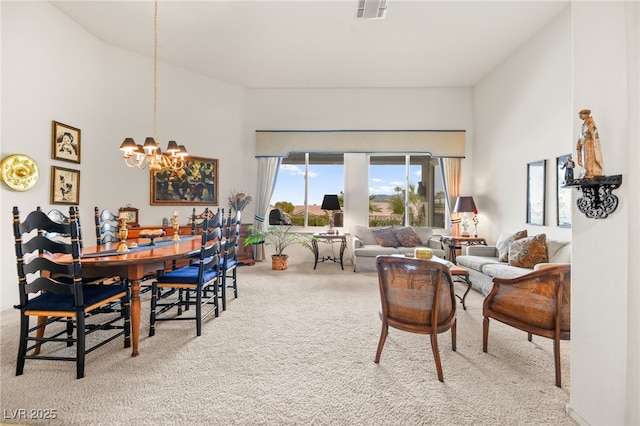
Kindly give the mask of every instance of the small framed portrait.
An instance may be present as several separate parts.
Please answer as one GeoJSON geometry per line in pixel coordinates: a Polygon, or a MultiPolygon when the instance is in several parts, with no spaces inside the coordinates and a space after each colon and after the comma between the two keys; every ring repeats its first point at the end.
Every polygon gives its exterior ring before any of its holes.
{"type": "Polygon", "coordinates": [[[129,228],[135,227],[140,227],[138,218],[139,216],[139,209],[131,206],[127,205],[128,206],[119,208],[119,213],[120,217],[126,217],[126,223],[129,228]]]}
{"type": "Polygon", "coordinates": [[[81,156],[81,130],[77,128],[54,121],[52,123],[52,158],[58,160],[67,161],[80,164],[81,156]]]}
{"type": "Polygon", "coordinates": [[[80,171],[54,166],[51,167],[51,204],[61,204],[78,205],[79,203],[80,187],[80,171]]]}

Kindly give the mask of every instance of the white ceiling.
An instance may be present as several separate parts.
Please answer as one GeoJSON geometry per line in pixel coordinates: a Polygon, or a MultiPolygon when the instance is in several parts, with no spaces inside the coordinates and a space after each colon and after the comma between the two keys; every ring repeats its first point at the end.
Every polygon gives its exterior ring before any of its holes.
{"type": "MultiPolygon", "coordinates": [[[[247,88],[446,87],[472,86],[569,5],[567,1],[458,1],[388,0],[387,18],[380,20],[355,20],[357,0],[246,1],[242,0],[177,1],[161,0],[158,9],[159,60],[223,81],[247,88]]],[[[109,44],[148,56],[153,56],[153,1],[79,1],[50,1],[53,5],[98,38],[109,44]]]]}

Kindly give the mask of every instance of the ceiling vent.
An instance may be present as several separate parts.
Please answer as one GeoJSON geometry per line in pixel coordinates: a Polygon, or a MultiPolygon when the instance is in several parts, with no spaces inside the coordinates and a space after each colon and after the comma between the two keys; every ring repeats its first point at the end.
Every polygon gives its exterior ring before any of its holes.
{"type": "Polygon", "coordinates": [[[358,0],[358,4],[356,16],[357,19],[384,19],[386,14],[387,8],[387,0],[358,0]]]}

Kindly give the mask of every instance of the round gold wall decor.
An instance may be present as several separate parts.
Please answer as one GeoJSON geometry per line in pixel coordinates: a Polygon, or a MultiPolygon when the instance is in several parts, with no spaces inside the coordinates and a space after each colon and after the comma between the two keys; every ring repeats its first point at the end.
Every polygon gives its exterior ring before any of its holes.
{"type": "Polygon", "coordinates": [[[4,158],[0,164],[0,180],[9,188],[16,191],[26,191],[34,187],[39,178],[39,170],[35,161],[31,158],[22,154],[14,154],[4,158]]]}

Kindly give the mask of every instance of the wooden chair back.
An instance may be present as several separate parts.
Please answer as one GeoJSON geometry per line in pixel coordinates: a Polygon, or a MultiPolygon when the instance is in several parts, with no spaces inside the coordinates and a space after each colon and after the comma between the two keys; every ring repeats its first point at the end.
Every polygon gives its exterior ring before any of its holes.
{"type": "Polygon", "coordinates": [[[439,380],[444,382],[438,347],[438,334],[451,329],[452,337],[452,349],[456,351],[456,301],[453,286],[453,281],[448,267],[437,262],[396,256],[381,256],[376,257],[381,304],[382,329],[375,360],[378,364],[390,326],[404,331],[430,335],[431,343],[439,380]]]}
{"type": "Polygon", "coordinates": [[[96,244],[101,245],[111,242],[116,242],[120,241],[119,234],[119,227],[118,216],[110,210],[105,209],[100,212],[98,207],[94,206],[95,222],[96,244]]]}

